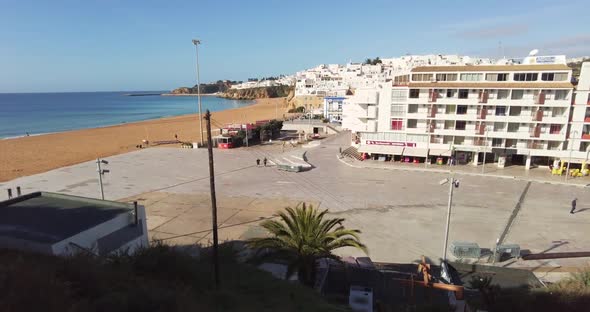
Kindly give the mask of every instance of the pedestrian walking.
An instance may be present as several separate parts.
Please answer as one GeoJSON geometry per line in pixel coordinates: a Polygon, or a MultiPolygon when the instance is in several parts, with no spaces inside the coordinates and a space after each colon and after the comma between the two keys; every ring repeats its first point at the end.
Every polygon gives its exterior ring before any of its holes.
{"type": "Polygon", "coordinates": [[[263,163],[266,168],[267,165],[267,160],[266,156],[263,160],[263,163]]]}
{"type": "Polygon", "coordinates": [[[177,141],[178,139],[178,137],[176,133],[174,136],[177,141]]]}
{"type": "Polygon", "coordinates": [[[261,165],[260,164],[260,160],[259,157],[256,161],[257,166],[261,165]]]}
{"type": "Polygon", "coordinates": [[[574,214],[574,212],[576,208],[577,202],[577,198],[574,198],[571,203],[571,209],[570,214],[574,214]]]}

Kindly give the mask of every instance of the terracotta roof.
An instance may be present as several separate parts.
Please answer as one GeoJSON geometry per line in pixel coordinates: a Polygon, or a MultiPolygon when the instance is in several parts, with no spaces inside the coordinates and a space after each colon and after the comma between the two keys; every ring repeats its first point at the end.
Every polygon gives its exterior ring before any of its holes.
{"type": "Polygon", "coordinates": [[[455,66],[451,65],[447,66],[424,66],[413,68],[411,72],[464,72],[497,71],[523,71],[546,70],[572,70],[567,65],[563,64],[532,64],[530,65],[473,65],[455,66]]]}
{"type": "Polygon", "coordinates": [[[529,89],[534,88],[543,88],[547,89],[551,88],[572,89],[573,85],[569,82],[433,82],[409,82],[409,88],[453,88],[488,89],[493,88],[497,89],[508,88],[512,89],[515,88],[529,89]]]}

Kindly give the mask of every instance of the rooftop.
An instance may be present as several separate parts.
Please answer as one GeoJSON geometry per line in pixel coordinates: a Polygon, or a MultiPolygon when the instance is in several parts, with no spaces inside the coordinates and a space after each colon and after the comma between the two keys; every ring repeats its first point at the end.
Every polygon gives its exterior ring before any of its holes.
{"type": "Polygon", "coordinates": [[[0,236],[9,237],[22,240],[53,244],[107,221],[122,213],[130,213],[133,209],[132,205],[116,202],[45,192],[37,192],[0,202],[0,236]]]}
{"type": "Polygon", "coordinates": [[[490,71],[523,71],[546,70],[572,70],[567,65],[563,64],[536,64],[526,65],[514,64],[512,65],[477,65],[447,66],[424,66],[413,68],[411,72],[470,72],[483,71],[481,72],[490,71]]]}

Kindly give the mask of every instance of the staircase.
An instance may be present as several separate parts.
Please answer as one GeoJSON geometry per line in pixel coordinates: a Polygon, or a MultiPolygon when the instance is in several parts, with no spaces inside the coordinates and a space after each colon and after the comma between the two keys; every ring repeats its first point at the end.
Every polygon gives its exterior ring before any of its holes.
{"type": "Polygon", "coordinates": [[[352,146],[351,146],[342,151],[341,155],[344,156],[350,157],[354,159],[362,161],[363,160],[360,153],[358,151],[356,147],[352,146]]]}

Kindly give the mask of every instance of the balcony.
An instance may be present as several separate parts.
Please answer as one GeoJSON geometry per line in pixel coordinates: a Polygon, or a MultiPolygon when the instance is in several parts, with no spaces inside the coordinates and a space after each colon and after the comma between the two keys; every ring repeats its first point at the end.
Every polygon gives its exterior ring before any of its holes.
{"type": "Polygon", "coordinates": [[[438,96],[438,92],[436,90],[432,89],[429,90],[428,102],[435,103],[437,100],[438,96]]]}
{"type": "Polygon", "coordinates": [[[486,146],[486,140],[482,138],[475,138],[473,142],[473,145],[478,146],[486,146]]]}
{"type": "Polygon", "coordinates": [[[539,110],[533,111],[531,115],[532,115],[532,121],[542,121],[543,119],[543,112],[540,108],[539,110]]]}
{"type": "Polygon", "coordinates": [[[535,141],[530,141],[532,142],[527,142],[527,148],[532,149],[543,149],[543,144],[540,143],[535,141]]]}
{"type": "Polygon", "coordinates": [[[535,104],[541,104],[539,105],[545,104],[546,96],[546,94],[544,93],[540,93],[534,97],[535,104]]]}
{"type": "Polygon", "coordinates": [[[436,127],[436,122],[432,121],[428,127],[427,126],[426,132],[429,133],[433,133],[435,131],[436,127]]]}
{"type": "Polygon", "coordinates": [[[531,127],[530,133],[530,137],[533,138],[538,138],[540,137],[541,127],[538,125],[532,128],[531,127]]]}
{"type": "Polygon", "coordinates": [[[486,119],[487,113],[487,109],[484,105],[484,107],[478,108],[477,113],[477,119],[486,119]]]}
{"type": "Polygon", "coordinates": [[[486,126],[484,122],[476,124],[475,133],[477,135],[481,135],[485,134],[486,126]]]}
{"type": "Polygon", "coordinates": [[[427,116],[430,118],[434,118],[436,116],[437,112],[437,106],[433,104],[429,107],[427,116]]]}
{"type": "Polygon", "coordinates": [[[489,94],[488,91],[480,91],[479,94],[479,103],[488,103],[489,94]]]}

